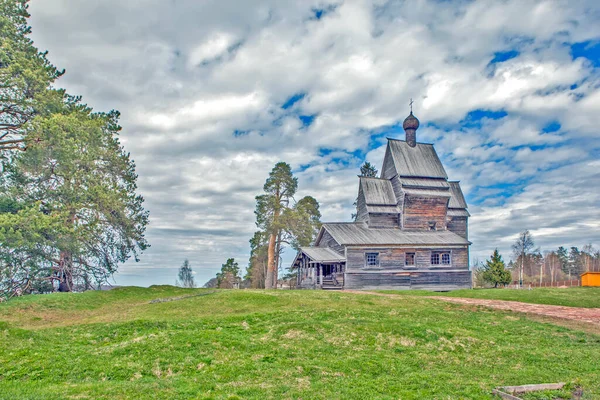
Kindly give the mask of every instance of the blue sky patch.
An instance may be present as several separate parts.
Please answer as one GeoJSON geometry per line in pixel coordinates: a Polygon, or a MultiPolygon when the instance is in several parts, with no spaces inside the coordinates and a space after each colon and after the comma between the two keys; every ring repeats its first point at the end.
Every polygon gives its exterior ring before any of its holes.
{"type": "Polygon", "coordinates": [[[557,121],[552,121],[543,127],[541,131],[545,133],[550,133],[559,131],[561,128],[561,124],[557,121]]]}
{"type": "Polygon", "coordinates": [[[490,64],[493,64],[507,61],[518,56],[521,52],[514,50],[510,50],[512,51],[498,52],[494,53],[494,57],[490,62],[490,64]]]}
{"type": "Polygon", "coordinates": [[[600,41],[586,41],[584,42],[575,43],[571,45],[571,52],[573,59],[584,57],[590,60],[595,67],[600,67],[600,41]]]}
{"type": "Polygon", "coordinates": [[[287,99],[281,107],[283,109],[288,109],[290,108],[299,101],[303,99],[305,97],[305,93],[297,93],[287,99]]]}
{"type": "Polygon", "coordinates": [[[316,114],[312,115],[299,115],[299,117],[298,117],[301,121],[304,127],[309,127],[313,122],[316,117],[316,114]]]}
{"type": "Polygon", "coordinates": [[[460,122],[461,126],[465,128],[477,127],[481,127],[481,120],[486,119],[497,120],[505,117],[509,114],[503,110],[494,111],[490,110],[477,109],[469,112],[465,118],[460,122]]]}

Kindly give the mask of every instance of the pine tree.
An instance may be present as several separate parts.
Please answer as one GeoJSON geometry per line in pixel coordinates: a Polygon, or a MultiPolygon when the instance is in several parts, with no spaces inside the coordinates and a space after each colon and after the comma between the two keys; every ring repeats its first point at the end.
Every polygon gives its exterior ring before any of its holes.
{"type": "Polygon", "coordinates": [[[319,203],[313,198],[308,195],[292,205],[298,184],[297,179],[293,176],[290,165],[284,162],[280,162],[275,165],[266,181],[264,188],[265,194],[256,197],[257,204],[255,212],[256,218],[256,224],[268,239],[267,246],[267,270],[265,280],[265,289],[276,288],[278,279],[279,259],[285,243],[295,248],[308,245],[312,242],[320,226],[320,220],[319,203]]]}
{"type": "Polygon", "coordinates": [[[28,12],[28,0],[1,0],[0,5],[0,78],[1,85],[0,108],[0,153],[13,150],[24,150],[29,123],[35,118],[47,115],[52,110],[51,104],[60,104],[64,96],[64,91],[51,89],[51,84],[64,73],[52,65],[46,57],[47,52],[41,52],[34,46],[32,40],[28,36],[31,32],[31,27],[27,25],[27,20],[30,16],[28,12]]]}
{"type": "Polygon", "coordinates": [[[510,271],[507,270],[504,262],[502,258],[497,249],[493,253],[490,260],[487,260],[485,266],[484,264],[483,279],[487,282],[493,284],[495,288],[500,284],[505,285],[509,284],[511,280],[511,276],[510,271]]]}
{"type": "Polygon", "coordinates": [[[229,289],[234,288],[236,283],[239,283],[239,271],[240,271],[238,263],[232,258],[228,258],[226,263],[222,265],[221,270],[217,275],[217,287],[229,289]]]}

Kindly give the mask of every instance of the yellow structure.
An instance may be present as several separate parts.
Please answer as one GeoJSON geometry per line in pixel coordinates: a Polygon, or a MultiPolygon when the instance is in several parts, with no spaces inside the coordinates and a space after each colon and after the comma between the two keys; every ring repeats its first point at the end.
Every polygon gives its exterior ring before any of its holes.
{"type": "Polygon", "coordinates": [[[581,275],[581,285],[584,286],[596,286],[600,287],[600,272],[586,272],[581,275]]]}

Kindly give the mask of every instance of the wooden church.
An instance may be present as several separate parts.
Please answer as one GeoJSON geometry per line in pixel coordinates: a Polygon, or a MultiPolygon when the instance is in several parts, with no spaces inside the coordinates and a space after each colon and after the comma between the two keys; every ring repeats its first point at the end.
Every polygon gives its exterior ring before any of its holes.
{"type": "Polygon", "coordinates": [[[349,223],[324,223],[313,246],[302,248],[295,258],[293,267],[297,269],[297,283],[300,288],[321,289],[424,289],[443,291],[471,287],[471,274],[469,270],[468,212],[466,202],[458,181],[450,181],[432,144],[418,143],[415,136],[420,122],[411,112],[402,125],[406,134],[405,140],[388,139],[380,178],[359,177],[356,221],[349,223]]]}

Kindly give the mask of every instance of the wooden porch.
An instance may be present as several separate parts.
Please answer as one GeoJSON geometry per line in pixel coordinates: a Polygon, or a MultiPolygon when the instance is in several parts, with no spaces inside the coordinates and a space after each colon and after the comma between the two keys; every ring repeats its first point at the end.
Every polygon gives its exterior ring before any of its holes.
{"type": "Polygon", "coordinates": [[[341,290],[344,286],[345,259],[342,256],[327,248],[303,248],[298,254],[294,262],[294,266],[297,270],[297,287],[307,289],[341,290]]]}

